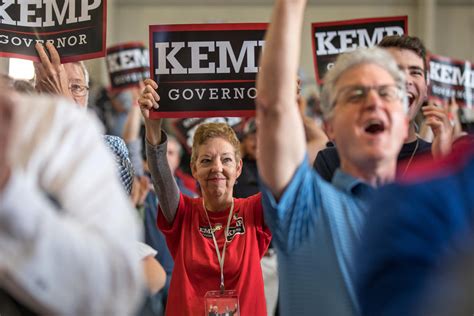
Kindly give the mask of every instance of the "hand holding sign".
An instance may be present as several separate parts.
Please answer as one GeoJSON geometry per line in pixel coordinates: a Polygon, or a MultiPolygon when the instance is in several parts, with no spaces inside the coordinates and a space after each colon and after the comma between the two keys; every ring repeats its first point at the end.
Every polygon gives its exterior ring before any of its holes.
{"type": "Polygon", "coordinates": [[[59,53],[52,43],[46,43],[46,47],[52,59],[50,59],[41,43],[37,43],[35,46],[41,61],[41,63],[35,63],[36,83],[36,89],[41,93],[47,93],[61,95],[71,99],[74,99],[69,88],[69,82],[64,65],[61,64],[59,53]]]}
{"type": "Polygon", "coordinates": [[[158,100],[159,102],[160,98],[156,90],[158,89],[158,85],[153,79],[147,79],[144,81],[145,87],[141,95],[138,99],[138,102],[142,110],[143,116],[149,120],[149,111],[152,109],[158,109],[159,107],[158,100]]]}
{"type": "Polygon", "coordinates": [[[158,85],[153,79],[147,79],[144,81],[145,87],[141,95],[138,99],[138,103],[140,107],[142,114],[144,118],[146,130],[146,140],[152,145],[158,145],[161,141],[161,119],[151,120],[150,117],[150,110],[159,108],[158,100],[159,102],[160,98],[156,90],[158,89],[158,85]]]}

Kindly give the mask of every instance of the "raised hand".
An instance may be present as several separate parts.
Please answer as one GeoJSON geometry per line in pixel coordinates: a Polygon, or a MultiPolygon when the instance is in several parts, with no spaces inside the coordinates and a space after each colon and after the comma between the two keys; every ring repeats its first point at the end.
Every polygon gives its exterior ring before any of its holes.
{"type": "Polygon", "coordinates": [[[138,99],[138,103],[140,107],[144,119],[146,131],[146,140],[152,145],[158,145],[161,141],[161,119],[151,120],[150,117],[150,110],[159,108],[158,102],[160,98],[156,90],[158,88],[158,84],[154,80],[150,79],[146,79],[144,82],[145,87],[142,92],[138,99]]]}
{"type": "Polygon", "coordinates": [[[149,119],[149,113],[151,109],[157,110],[159,107],[158,101],[161,99],[156,91],[158,88],[158,84],[154,80],[150,79],[146,79],[144,82],[145,87],[138,99],[138,103],[141,109],[144,118],[149,119]]]}
{"type": "Polygon", "coordinates": [[[61,63],[59,54],[58,52],[52,43],[48,42],[45,44],[51,58],[47,54],[44,47],[41,43],[37,43],[35,47],[42,62],[34,64],[36,76],[36,88],[38,92],[60,95],[73,99],[73,97],[69,88],[69,82],[65,68],[61,63]]]}
{"type": "Polygon", "coordinates": [[[438,106],[431,102],[430,101],[428,105],[423,107],[422,110],[425,117],[426,118],[425,123],[432,129],[433,133],[432,153],[434,158],[439,158],[447,154],[451,151],[451,147],[453,139],[453,127],[449,118],[449,110],[447,105],[442,106],[438,106]]]}

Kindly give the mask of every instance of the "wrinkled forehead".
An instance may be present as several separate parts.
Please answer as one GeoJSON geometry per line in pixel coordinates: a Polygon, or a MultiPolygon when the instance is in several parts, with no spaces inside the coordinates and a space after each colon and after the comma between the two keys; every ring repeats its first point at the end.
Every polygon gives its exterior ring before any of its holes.
{"type": "Polygon", "coordinates": [[[221,137],[213,137],[208,139],[199,145],[197,149],[197,156],[208,155],[212,156],[217,155],[235,155],[236,150],[231,143],[227,140],[221,137]]]}

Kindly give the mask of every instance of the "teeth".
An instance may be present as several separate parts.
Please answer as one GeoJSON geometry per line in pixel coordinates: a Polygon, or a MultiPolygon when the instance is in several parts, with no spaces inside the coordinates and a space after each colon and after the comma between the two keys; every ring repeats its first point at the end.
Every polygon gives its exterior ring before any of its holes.
{"type": "Polygon", "coordinates": [[[371,119],[366,123],[366,127],[373,125],[382,125],[383,127],[383,122],[381,120],[375,119],[371,119]]]}

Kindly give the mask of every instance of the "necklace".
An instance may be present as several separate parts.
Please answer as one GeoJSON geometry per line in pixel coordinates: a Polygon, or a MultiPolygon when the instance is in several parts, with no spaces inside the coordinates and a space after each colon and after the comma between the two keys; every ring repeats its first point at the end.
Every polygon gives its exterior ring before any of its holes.
{"type": "Polygon", "coordinates": [[[415,147],[406,166],[402,175],[402,177],[405,176],[405,175],[407,171],[410,166],[410,165],[419,146],[419,139],[417,136],[416,141],[415,147]]]}

